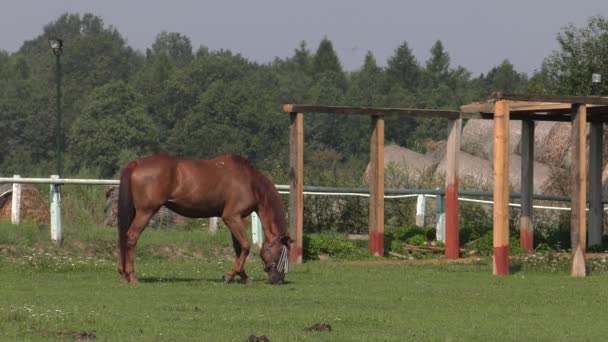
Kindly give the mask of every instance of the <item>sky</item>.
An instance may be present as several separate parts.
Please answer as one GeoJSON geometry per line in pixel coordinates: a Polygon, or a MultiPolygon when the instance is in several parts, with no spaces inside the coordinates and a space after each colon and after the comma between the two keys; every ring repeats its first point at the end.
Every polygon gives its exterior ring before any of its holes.
{"type": "Polygon", "coordinates": [[[607,0],[511,0],[507,1],[479,0],[429,0],[425,1],[389,0],[233,0],[214,1],[198,0],[149,1],[135,0],[43,0],[0,0],[0,50],[15,52],[23,42],[41,34],[43,26],[55,20],[63,13],[93,13],[118,30],[132,47],[142,51],[151,46],[160,31],[178,32],[189,37],[195,50],[202,45],[214,50],[227,49],[261,63],[291,56],[301,41],[305,41],[311,51],[315,51],[320,41],[325,37],[331,40],[344,68],[349,71],[361,67],[366,51],[372,51],[379,65],[385,65],[398,46],[406,41],[422,65],[429,56],[429,49],[440,39],[451,58],[452,67],[463,66],[474,74],[485,73],[507,58],[517,70],[530,75],[541,66],[542,60],[558,48],[556,36],[568,23],[583,28],[589,17],[596,15],[608,16],[607,0]]]}

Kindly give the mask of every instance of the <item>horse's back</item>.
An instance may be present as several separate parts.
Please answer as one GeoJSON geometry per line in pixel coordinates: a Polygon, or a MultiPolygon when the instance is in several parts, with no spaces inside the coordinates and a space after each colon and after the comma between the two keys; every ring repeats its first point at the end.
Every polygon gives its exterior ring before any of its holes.
{"type": "Polygon", "coordinates": [[[136,160],[131,180],[134,188],[139,190],[136,201],[152,208],[164,205],[181,214],[192,217],[218,216],[226,206],[237,204],[245,206],[255,206],[256,198],[252,184],[256,174],[255,169],[247,160],[237,155],[226,154],[209,160],[182,158],[169,155],[153,155],[136,160]]]}

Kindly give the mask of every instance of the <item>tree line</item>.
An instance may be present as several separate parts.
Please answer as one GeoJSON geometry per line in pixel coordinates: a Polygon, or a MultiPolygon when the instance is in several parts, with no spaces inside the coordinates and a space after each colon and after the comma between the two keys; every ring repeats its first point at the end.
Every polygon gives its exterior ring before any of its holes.
{"type": "MultiPolygon", "coordinates": [[[[592,89],[591,74],[595,72],[608,76],[608,19],[600,16],[590,17],[585,27],[567,26],[557,34],[559,48],[543,60],[538,70],[530,77],[516,70],[507,59],[475,78],[465,67],[453,66],[441,40],[435,42],[426,61],[418,61],[406,41],[397,46],[385,65],[381,67],[371,51],[367,52],[362,66],[355,71],[345,72],[329,38],[324,38],[316,48],[301,42],[290,57],[274,59],[271,63],[257,63],[229,50],[211,50],[203,46],[194,49],[188,36],[174,32],[160,32],[151,47],[142,52],[131,48],[119,31],[92,14],[64,14],[44,27],[40,35],[26,42],[14,53],[0,51],[0,175],[47,176],[54,171],[55,149],[55,61],[46,39],[52,36],[63,38],[65,47],[61,57],[62,77],[62,138],[64,149],[64,176],[114,177],[127,160],[154,153],[167,153],[196,158],[210,158],[221,153],[239,153],[283,182],[287,178],[289,117],[279,109],[282,103],[457,109],[460,105],[485,98],[494,91],[582,95],[607,93],[606,82],[592,89]]],[[[305,116],[305,128],[307,177],[331,183],[347,173],[361,174],[369,157],[369,118],[320,115],[305,116]]],[[[445,139],[447,124],[440,119],[387,118],[385,140],[423,152],[427,141],[445,139]]]]}

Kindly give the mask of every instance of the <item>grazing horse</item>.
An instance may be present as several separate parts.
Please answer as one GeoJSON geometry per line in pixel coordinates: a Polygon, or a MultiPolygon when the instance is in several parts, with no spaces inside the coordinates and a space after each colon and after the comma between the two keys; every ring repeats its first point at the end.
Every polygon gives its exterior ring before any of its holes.
{"type": "Polygon", "coordinates": [[[264,230],[264,241],[260,254],[268,274],[268,282],[273,284],[282,282],[288,270],[288,259],[290,239],[286,230],[285,210],[278,191],[269,179],[242,157],[235,155],[225,155],[209,160],[199,160],[180,158],[167,155],[154,155],[129,162],[121,172],[118,203],[118,233],[119,257],[118,270],[121,276],[121,281],[129,283],[138,283],[134,271],[135,249],[139,237],[153,215],[163,206],[183,216],[194,218],[221,217],[231,231],[236,260],[232,270],[224,275],[224,282],[231,282],[237,274],[245,284],[250,280],[243,269],[250,248],[243,219],[254,211],[260,216],[264,230]]]}

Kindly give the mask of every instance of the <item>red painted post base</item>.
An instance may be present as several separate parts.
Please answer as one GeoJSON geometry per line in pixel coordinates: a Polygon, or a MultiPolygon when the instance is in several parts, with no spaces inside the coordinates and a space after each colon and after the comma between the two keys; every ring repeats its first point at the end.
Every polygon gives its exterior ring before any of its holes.
{"type": "Polygon", "coordinates": [[[573,253],[572,258],[571,276],[574,277],[585,277],[586,275],[585,257],[584,252],[579,245],[575,252],[573,253]]]}
{"type": "Polygon", "coordinates": [[[456,259],[460,257],[459,236],[458,207],[458,191],[459,181],[457,177],[456,177],[453,183],[448,185],[446,189],[446,241],[445,256],[449,259],[456,259]]]}
{"type": "Polygon", "coordinates": [[[529,217],[521,217],[520,230],[520,247],[525,250],[527,250],[528,254],[533,254],[533,234],[529,217]]]}
{"type": "Polygon", "coordinates": [[[509,275],[509,246],[502,246],[500,247],[494,247],[493,252],[493,275],[509,275]]]}
{"type": "Polygon", "coordinates": [[[290,263],[295,264],[301,264],[302,262],[302,258],[303,252],[301,247],[298,247],[294,244],[292,244],[290,248],[290,253],[289,260],[290,258],[290,263]]]}
{"type": "Polygon", "coordinates": [[[384,237],[383,233],[380,233],[375,231],[370,234],[369,247],[369,249],[370,253],[374,256],[383,256],[384,254],[384,237]]]}

